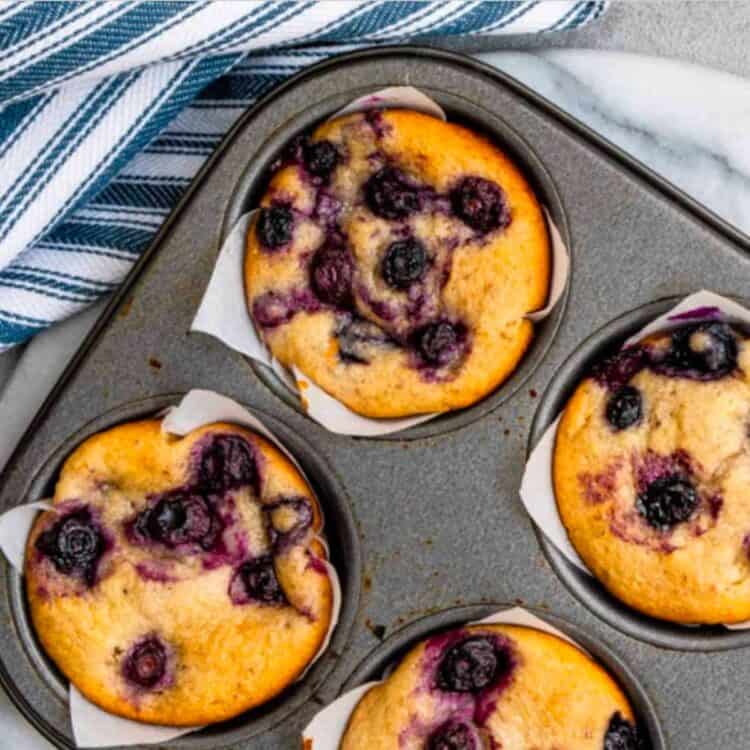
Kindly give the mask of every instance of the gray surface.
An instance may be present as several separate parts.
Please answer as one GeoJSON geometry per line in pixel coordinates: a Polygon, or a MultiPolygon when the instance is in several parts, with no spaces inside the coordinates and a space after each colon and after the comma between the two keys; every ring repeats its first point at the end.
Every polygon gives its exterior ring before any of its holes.
{"type": "MultiPolygon", "coordinates": [[[[353,638],[317,698],[330,701],[357,663],[378,643],[367,623],[393,628],[433,611],[463,602],[520,601],[559,613],[613,647],[641,679],[654,702],[672,748],[745,748],[747,725],[744,691],[728,689],[750,681],[750,662],[743,651],[707,654],[660,650],[611,629],[570,595],[546,562],[517,495],[530,425],[540,394],[565,357],[594,329],[622,312],[665,295],[685,293],[706,285],[725,293],[742,294],[750,280],[749,259],[718,234],[616,167],[615,163],[487,79],[472,79],[453,67],[381,62],[367,66],[350,66],[336,82],[313,79],[304,91],[291,92],[242,130],[174,226],[164,246],[126,296],[126,302],[10,468],[0,496],[0,509],[17,503],[47,456],[72,432],[110,408],[149,395],[201,387],[213,388],[274,414],[325,456],[343,479],[360,525],[365,554],[364,597],[353,638]],[[262,135],[281,127],[291,113],[364,81],[371,87],[403,82],[406,69],[413,85],[456,91],[492,109],[524,135],[553,175],[569,220],[574,250],[571,300],[560,331],[544,361],[523,390],[493,412],[459,431],[424,440],[391,442],[358,440],[330,435],[273,396],[241,357],[203,335],[185,335],[215,258],[221,222],[231,192],[262,135]],[[162,361],[160,370],[148,366],[151,356],[162,361]]],[[[50,721],[64,729],[68,723],[65,708],[35,676],[9,622],[8,597],[0,599],[3,657],[28,701],[50,721]]],[[[299,730],[317,709],[312,703],[271,733],[237,746],[255,749],[296,746],[299,730]]]]}
{"type": "Polygon", "coordinates": [[[750,56],[747,51],[750,38],[750,3],[746,0],[727,2],[713,0],[698,2],[612,0],[606,13],[594,23],[577,30],[555,34],[541,35],[470,38],[452,41],[451,47],[465,52],[510,49],[590,48],[612,50],[667,57],[716,68],[744,76],[750,76],[750,56]]]}

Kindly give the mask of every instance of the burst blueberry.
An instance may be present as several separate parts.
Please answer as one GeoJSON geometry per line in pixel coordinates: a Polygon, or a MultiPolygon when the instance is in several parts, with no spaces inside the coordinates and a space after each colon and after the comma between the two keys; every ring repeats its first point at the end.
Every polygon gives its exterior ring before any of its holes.
{"type": "Polygon", "coordinates": [[[344,320],[337,328],[336,335],[339,347],[339,356],[342,361],[349,363],[367,364],[369,360],[369,351],[371,346],[387,346],[393,343],[386,333],[376,324],[361,318],[355,317],[344,320]]]}
{"type": "Polygon", "coordinates": [[[200,485],[208,491],[219,493],[229,489],[234,489],[244,486],[252,486],[257,492],[258,474],[256,462],[249,444],[242,437],[235,435],[222,435],[213,437],[209,445],[202,451],[198,477],[200,485]]]}
{"type": "Polygon", "coordinates": [[[692,371],[713,377],[720,377],[736,369],[738,352],[736,337],[732,330],[726,323],[714,321],[680,327],[671,335],[671,346],[664,364],[669,367],[679,370],[692,371]]]}
{"type": "Polygon", "coordinates": [[[672,474],[655,479],[639,494],[636,501],[636,508],[649,525],[661,531],[666,532],[678,524],[689,520],[698,505],[698,494],[694,486],[688,478],[679,474],[672,474]]]}
{"type": "Polygon", "coordinates": [[[606,418],[615,430],[624,430],[640,422],[642,417],[642,399],[640,391],[632,386],[627,385],[622,387],[609,397],[606,407],[606,418]]]}
{"type": "Polygon", "coordinates": [[[478,750],[475,739],[476,734],[467,724],[457,721],[448,721],[432,733],[429,738],[427,744],[427,750],[478,750]]]}
{"type": "Polygon", "coordinates": [[[322,179],[328,179],[338,163],[339,159],[339,154],[334,144],[326,140],[309,142],[304,146],[303,151],[304,163],[307,170],[313,175],[322,179]]]}
{"type": "Polygon", "coordinates": [[[498,676],[509,668],[510,663],[506,654],[498,650],[490,639],[482,636],[472,636],[454,645],[447,650],[438,668],[437,679],[437,686],[444,691],[468,693],[478,693],[494,682],[498,676]]]}
{"type": "Polygon", "coordinates": [[[135,645],[125,658],[122,669],[123,675],[127,681],[141,688],[148,689],[155,687],[164,677],[167,667],[167,651],[162,642],[156,636],[151,636],[144,639],[135,645]]]}
{"type": "Polygon", "coordinates": [[[276,575],[272,557],[265,555],[245,562],[238,568],[236,576],[247,598],[266,604],[279,604],[285,602],[286,598],[276,575]]]}
{"type": "Polygon", "coordinates": [[[477,232],[485,233],[508,226],[511,218],[509,208],[503,192],[496,183],[479,177],[466,177],[451,193],[451,203],[454,211],[462,221],[477,232]]]}
{"type": "Polygon", "coordinates": [[[171,548],[190,543],[198,544],[205,549],[211,548],[217,539],[221,524],[208,500],[200,495],[181,491],[175,491],[160,498],[154,506],[141,512],[136,519],[135,529],[138,536],[160,543],[171,548]]]}
{"type": "Polygon", "coordinates": [[[395,220],[402,219],[418,211],[420,207],[419,191],[417,187],[409,182],[405,174],[394,167],[384,167],[369,178],[364,187],[366,201],[371,211],[380,218],[395,220]]]}
{"type": "Polygon", "coordinates": [[[56,522],[51,528],[39,535],[35,544],[36,549],[51,560],[56,569],[61,573],[81,578],[90,586],[95,582],[97,563],[105,551],[106,545],[102,534],[94,521],[89,508],[80,508],[69,513],[56,522]]]}
{"type": "Polygon", "coordinates": [[[412,284],[420,280],[425,272],[427,256],[424,246],[417,238],[409,238],[392,243],[388,248],[382,262],[382,275],[387,285],[395,289],[402,290],[408,289],[412,284]]]}
{"type": "Polygon", "coordinates": [[[285,206],[273,206],[275,207],[261,209],[257,220],[256,229],[257,235],[261,244],[268,249],[277,249],[289,243],[292,238],[294,220],[292,210],[285,206]]]}
{"type": "Polygon", "coordinates": [[[305,533],[312,523],[313,519],[313,511],[309,500],[301,496],[294,497],[283,497],[264,506],[264,510],[268,515],[271,537],[276,548],[282,548],[288,545],[296,543],[301,536],[305,533]]]}
{"type": "Polygon", "coordinates": [[[347,306],[351,303],[352,291],[352,281],[354,273],[354,263],[349,251],[344,247],[334,244],[326,244],[318,251],[313,259],[311,267],[311,281],[315,292],[322,301],[328,304],[341,307],[347,306]]]}
{"type": "Polygon", "coordinates": [[[440,321],[428,325],[418,331],[415,338],[418,351],[428,365],[438,366],[450,363],[458,354],[461,346],[462,332],[457,326],[445,321],[440,321]]]}
{"type": "Polygon", "coordinates": [[[615,712],[611,718],[604,739],[603,750],[645,750],[645,744],[640,736],[636,727],[630,722],[625,719],[619,712],[615,712]]]}

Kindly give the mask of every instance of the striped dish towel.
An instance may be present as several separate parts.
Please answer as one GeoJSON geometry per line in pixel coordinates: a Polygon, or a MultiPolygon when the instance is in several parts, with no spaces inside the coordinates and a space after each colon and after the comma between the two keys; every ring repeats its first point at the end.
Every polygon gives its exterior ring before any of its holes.
{"type": "Polygon", "coordinates": [[[122,280],[223,135],[250,104],[285,77],[332,54],[368,45],[459,34],[487,35],[575,29],[601,15],[607,0],[538,2],[485,2],[450,0],[384,2],[369,0],[187,2],[99,1],[89,2],[5,2],[0,8],[0,352],[81,309],[113,289],[122,280]]]}

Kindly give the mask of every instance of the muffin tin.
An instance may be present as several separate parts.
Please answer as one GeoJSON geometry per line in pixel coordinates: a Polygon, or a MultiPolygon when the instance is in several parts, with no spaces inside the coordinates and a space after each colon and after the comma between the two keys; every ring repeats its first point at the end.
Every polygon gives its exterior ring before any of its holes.
{"type": "MultiPolygon", "coordinates": [[[[747,723],[744,690],[729,688],[750,682],[750,653],[722,650],[747,644],[746,634],[704,629],[683,635],[652,621],[631,622],[633,614],[575,577],[547,546],[544,552],[517,495],[528,446],[539,437],[599,344],[622,336],[662,309],[658,305],[619,319],[628,310],[705,287],[727,295],[741,295],[750,281],[749,240],[513,79],[465,57],[427,48],[385,47],[331,59],[286,82],[243,117],[205,168],[121,289],[38,414],[2,477],[0,511],[47,493],[61,460],[86,433],[155,409],[192,387],[211,388],[259,411],[301,461],[320,490],[344,584],[346,608],[328,655],[304,681],[267,707],[159,747],[256,750],[298,746],[300,729],[358,673],[357,666],[400,626],[465,603],[514,600],[574,622],[576,639],[607,644],[595,652],[620,678],[638,707],[641,693],[664,732],[652,731],[656,747],[718,747],[735,750],[746,747],[747,723]],[[329,434],[290,403],[266,371],[261,376],[239,355],[208,336],[187,333],[226,231],[259,193],[266,163],[291,134],[304,130],[361,93],[400,83],[419,87],[445,107],[449,117],[483,130],[515,155],[567,236],[574,259],[568,301],[540,326],[535,344],[510,382],[475,407],[383,439],[357,439],[329,434]],[[616,654],[642,685],[635,690],[606,656],[616,654]],[[611,320],[614,324],[589,342],[587,338],[611,320]]],[[[59,748],[73,747],[62,685],[28,631],[19,577],[3,562],[0,596],[0,681],[29,720],[59,748]]],[[[440,614],[430,628],[453,624],[452,614],[440,614]]]]}

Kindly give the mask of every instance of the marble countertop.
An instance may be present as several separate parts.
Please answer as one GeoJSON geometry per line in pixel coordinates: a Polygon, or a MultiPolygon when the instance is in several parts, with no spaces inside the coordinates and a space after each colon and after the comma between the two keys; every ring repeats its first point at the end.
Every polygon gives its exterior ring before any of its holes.
{"type": "MultiPolygon", "coordinates": [[[[750,3],[615,3],[600,24],[563,36],[493,42],[494,47],[513,45],[513,49],[481,53],[481,59],[510,73],[639,159],[731,223],[750,234],[750,61],[746,53],[746,39],[750,24],[750,3]],[[696,63],[713,64],[724,71],[713,70],[696,63]],[[653,56],[667,54],[681,58],[676,60],[653,56]],[[629,54],[622,49],[650,54],[629,54]]],[[[85,313],[37,337],[29,346],[0,356],[0,468],[4,465],[22,432],[103,307],[101,303],[85,313]]],[[[45,750],[51,748],[17,713],[4,695],[0,695],[0,749],[45,750]]],[[[484,49],[489,42],[473,41],[461,47],[474,53],[484,49]]]]}

